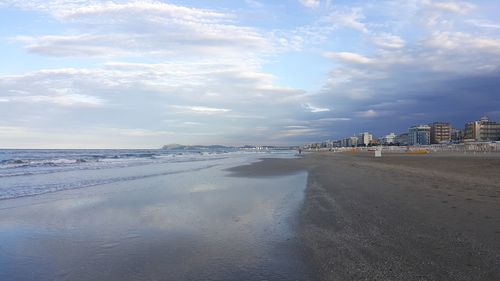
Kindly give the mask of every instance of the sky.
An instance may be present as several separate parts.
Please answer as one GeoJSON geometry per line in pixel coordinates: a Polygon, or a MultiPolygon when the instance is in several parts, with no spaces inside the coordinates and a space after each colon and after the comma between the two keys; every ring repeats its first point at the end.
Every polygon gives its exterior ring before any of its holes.
{"type": "Polygon", "coordinates": [[[0,148],[158,148],[165,144],[293,145],[346,137],[360,132],[369,131],[380,137],[392,132],[403,133],[412,125],[444,121],[458,128],[485,115],[500,122],[500,2],[495,0],[460,1],[450,0],[240,0],[105,1],[95,0],[0,0],[0,148]]]}

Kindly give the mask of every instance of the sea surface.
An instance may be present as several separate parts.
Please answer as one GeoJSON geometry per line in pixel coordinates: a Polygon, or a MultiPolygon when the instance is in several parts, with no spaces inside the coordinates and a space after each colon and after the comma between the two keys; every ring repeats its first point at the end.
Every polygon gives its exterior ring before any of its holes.
{"type": "Polygon", "coordinates": [[[244,162],[261,157],[293,157],[294,151],[247,150],[232,148],[216,149],[170,150],[166,149],[144,150],[131,150],[127,149],[117,150],[110,149],[104,150],[32,150],[0,149],[0,200],[41,194],[45,193],[91,186],[148,177],[187,172],[192,170],[201,169],[227,162],[244,162]]]}
{"type": "Polygon", "coordinates": [[[297,234],[297,220],[307,181],[307,172],[300,172],[291,175],[270,177],[234,177],[227,169],[236,166],[248,164],[265,157],[294,158],[295,151],[263,151],[225,150],[186,151],[158,150],[0,150],[0,280],[135,280],[310,280],[297,234]]]}

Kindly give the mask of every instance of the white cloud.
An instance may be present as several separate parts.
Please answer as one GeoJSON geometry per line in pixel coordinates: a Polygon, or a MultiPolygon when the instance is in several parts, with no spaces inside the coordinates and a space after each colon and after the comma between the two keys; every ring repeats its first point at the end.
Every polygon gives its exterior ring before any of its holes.
{"type": "MultiPolygon", "coordinates": [[[[25,49],[29,52],[50,56],[62,57],[69,56],[79,57],[84,56],[99,56],[108,57],[134,55],[134,50],[140,48],[140,43],[132,36],[125,34],[105,34],[101,35],[81,34],[82,35],[59,36],[49,35],[51,36],[40,36],[36,37],[30,36],[19,36],[11,38],[11,41],[23,43],[25,49]],[[127,45],[130,48],[122,48],[127,45]]],[[[142,53],[147,54],[145,49],[142,53]]],[[[172,52],[164,52],[166,54],[172,52]]]]}
{"type": "MultiPolygon", "coordinates": [[[[119,15],[132,13],[143,14],[148,14],[149,21],[154,21],[167,18],[174,18],[189,21],[199,22],[199,21],[208,23],[213,22],[217,22],[218,19],[226,19],[230,17],[226,14],[204,9],[191,8],[157,1],[133,1],[122,3],[110,2],[97,2],[81,5],[73,9],[57,8],[50,10],[58,17],[64,19],[85,19],[92,16],[100,17],[104,15],[112,14],[119,15]]],[[[116,21],[121,21],[120,17],[112,19],[116,21]]]]}
{"type": "Polygon", "coordinates": [[[307,103],[306,102],[305,107],[309,112],[315,113],[328,112],[331,110],[328,108],[324,108],[315,106],[309,103],[307,103]]]}
{"type": "Polygon", "coordinates": [[[143,129],[137,128],[139,129],[117,129],[118,133],[119,134],[124,136],[133,137],[149,137],[158,136],[173,135],[174,133],[175,132],[167,131],[158,131],[143,129]]]}
{"type": "Polygon", "coordinates": [[[488,51],[494,53],[500,54],[500,39],[492,38],[488,38],[476,36],[469,34],[461,32],[452,32],[444,31],[442,32],[434,32],[431,36],[427,42],[428,46],[438,49],[453,49],[457,50],[480,51],[488,51]]]}
{"type": "Polygon", "coordinates": [[[353,120],[351,118],[343,117],[334,117],[330,118],[323,118],[315,121],[324,122],[328,122],[345,121],[349,121],[353,120]]]}
{"type": "Polygon", "coordinates": [[[318,0],[299,0],[300,3],[305,6],[309,8],[315,8],[319,7],[320,3],[320,1],[318,0]]]}
{"type": "Polygon", "coordinates": [[[263,6],[265,5],[260,2],[256,0],[245,0],[245,3],[249,6],[253,8],[260,8],[265,7],[263,6]]]}
{"type": "Polygon", "coordinates": [[[380,113],[372,109],[369,109],[369,110],[357,112],[358,116],[366,118],[371,118],[380,116],[380,113]]]}
{"type": "Polygon", "coordinates": [[[488,20],[474,19],[470,19],[472,20],[466,20],[465,22],[472,25],[480,28],[495,29],[500,29],[500,23],[496,23],[488,20]]]}
{"type": "Polygon", "coordinates": [[[282,130],[272,135],[272,139],[285,139],[293,137],[317,136],[324,133],[322,130],[313,128],[299,128],[297,129],[288,129],[282,130]]]}
{"type": "Polygon", "coordinates": [[[358,30],[364,33],[368,33],[369,31],[365,24],[362,21],[365,17],[361,9],[357,8],[353,8],[346,10],[337,10],[331,13],[326,19],[328,21],[340,26],[344,27],[348,27],[353,29],[358,30]]]}
{"type": "Polygon", "coordinates": [[[438,9],[449,12],[460,14],[466,14],[472,10],[476,8],[476,6],[468,2],[460,1],[440,1],[424,0],[423,2],[433,8],[438,9]]]}
{"type": "MultiPolygon", "coordinates": [[[[204,9],[191,8],[162,2],[154,0],[117,1],[113,2],[109,1],[61,0],[25,0],[21,1],[11,0],[0,1],[0,5],[17,7],[28,10],[41,11],[52,15],[57,18],[62,20],[67,19],[80,19],[80,17],[95,16],[100,17],[111,12],[116,12],[120,13],[133,12],[149,13],[153,21],[157,16],[168,17],[176,17],[188,20],[200,20],[209,21],[212,19],[229,18],[226,14],[204,9]]],[[[101,20],[110,20],[101,18],[101,20]]],[[[120,20],[119,18],[114,20],[120,20]]]]}
{"type": "Polygon", "coordinates": [[[10,97],[10,101],[14,102],[33,103],[51,103],[62,106],[85,106],[98,107],[104,105],[104,100],[96,97],[84,95],[76,94],[62,94],[55,96],[33,95],[24,96],[18,97],[10,97]]]}
{"type": "Polygon", "coordinates": [[[384,33],[374,37],[373,40],[375,44],[383,48],[394,49],[399,49],[405,47],[405,41],[400,37],[392,34],[386,33],[384,33]]]}
{"type": "Polygon", "coordinates": [[[171,106],[175,109],[177,109],[183,112],[195,113],[204,114],[210,115],[215,114],[225,113],[231,111],[230,109],[221,108],[217,108],[202,106],[184,106],[174,105],[176,106],[171,106]]]}
{"type": "MultiPolygon", "coordinates": [[[[274,85],[275,76],[259,71],[258,65],[242,63],[238,65],[217,61],[206,60],[195,62],[174,62],[153,64],[112,62],[106,63],[101,67],[76,69],[77,68],[46,69],[18,75],[0,75],[0,99],[9,101],[0,103],[0,125],[14,125],[28,128],[49,129],[55,122],[69,134],[74,134],[73,130],[85,131],[94,124],[102,124],[103,127],[120,129],[104,131],[100,143],[106,143],[121,147],[158,147],[162,145],[167,135],[171,142],[188,143],[195,137],[203,139],[203,143],[239,144],[239,138],[245,134],[244,129],[255,124],[255,120],[272,127],[275,121],[294,114],[292,109],[303,103],[303,91],[274,85]],[[175,122],[161,122],[174,119],[178,120],[175,122]],[[123,137],[119,141],[115,141],[118,135],[123,137]]],[[[76,145],[82,143],[60,135],[61,139],[76,145]]],[[[266,143],[267,136],[261,136],[255,143],[266,143]]],[[[92,147],[99,143],[88,140],[86,147],[92,147]]],[[[38,137],[52,143],[53,137],[38,137]]],[[[3,139],[2,143],[11,141],[17,143],[18,139],[3,139]]]]}
{"type": "Polygon", "coordinates": [[[185,121],[187,122],[182,122],[183,125],[190,126],[195,126],[200,125],[203,123],[197,122],[185,121]]]}
{"type": "Polygon", "coordinates": [[[361,55],[356,53],[346,52],[326,52],[324,55],[329,58],[332,58],[346,63],[365,64],[371,64],[375,62],[375,60],[361,55]]]}
{"type": "Polygon", "coordinates": [[[233,15],[204,9],[189,8],[156,1],[135,1],[125,3],[105,2],[85,3],[80,1],[73,9],[66,8],[60,3],[51,2],[45,5],[40,2],[22,5],[23,7],[41,10],[49,13],[64,23],[68,22],[74,24],[78,31],[73,35],[15,36],[13,40],[23,43],[27,51],[48,56],[100,56],[104,57],[123,56],[156,56],[171,57],[180,55],[193,58],[208,57],[220,57],[238,59],[245,57],[252,59],[273,51],[273,43],[256,29],[237,25],[231,22],[233,15]]]}
{"type": "Polygon", "coordinates": [[[70,88],[60,87],[55,88],[49,87],[44,88],[40,87],[36,88],[31,88],[27,85],[22,85],[24,79],[19,77],[11,78],[0,77],[0,89],[3,89],[2,84],[6,82],[11,88],[4,88],[7,93],[4,97],[0,97],[0,102],[23,103],[45,103],[68,107],[100,107],[105,104],[105,100],[95,96],[77,93],[74,89],[70,88]],[[27,86],[25,91],[22,86],[27,86]],[[17,86],[20,89],[12,89],[17,86]]]}

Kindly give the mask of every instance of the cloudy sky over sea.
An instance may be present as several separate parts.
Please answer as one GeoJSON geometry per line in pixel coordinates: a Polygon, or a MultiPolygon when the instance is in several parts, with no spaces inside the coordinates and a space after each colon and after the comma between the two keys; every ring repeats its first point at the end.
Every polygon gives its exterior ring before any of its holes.
{"type": "Polygon", "coordinates": [[[158,147],[166,143],[205,144],[294,144],[338,138],[369,130],[378,136],[406,131],[410,125],[448,120],[456,127],[485,115],[500,122],[500,1],[380,0],[298,0],[268,1],[260,0],[166,1],[0,0],[0,147],[80,148],[119,147],[158,147]]]}

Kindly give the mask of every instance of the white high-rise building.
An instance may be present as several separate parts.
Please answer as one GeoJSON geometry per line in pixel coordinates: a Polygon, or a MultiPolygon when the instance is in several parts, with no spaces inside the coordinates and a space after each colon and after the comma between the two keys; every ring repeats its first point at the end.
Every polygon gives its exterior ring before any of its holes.
{"type": "Polygon", "coordinates": [[[382,143],[387,145],[391,144],[395,144],[396,143],[396,139],[397,137],[395,133],[390,133],[390,134],[385,136],[385,137],[382,138],[382,143]]]}
{"type": "Polygon", "coordinates": [[[359,134],[358,139],[358,145],[361,146],[367,146],[371,143],[373,139],[373,135],[367,132],[366,132],[359,134]]]}

